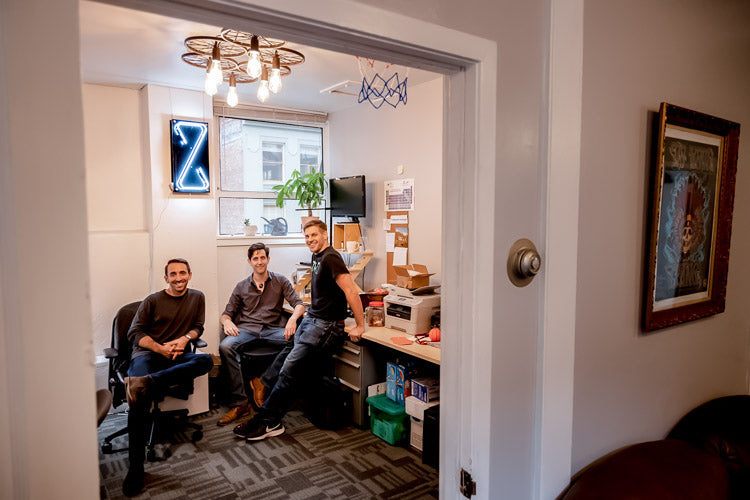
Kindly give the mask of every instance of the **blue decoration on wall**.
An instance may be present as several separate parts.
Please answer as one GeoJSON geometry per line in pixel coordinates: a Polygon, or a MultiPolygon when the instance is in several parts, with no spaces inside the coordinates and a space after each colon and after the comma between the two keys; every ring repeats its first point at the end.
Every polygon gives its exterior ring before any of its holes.
{"type": "Polygon", "coordinates": [[[174,192],[205,193],[210,191],[208,160],[208,123],[174,119],[170,121],[171,131],[172,186],[174,192]]]}

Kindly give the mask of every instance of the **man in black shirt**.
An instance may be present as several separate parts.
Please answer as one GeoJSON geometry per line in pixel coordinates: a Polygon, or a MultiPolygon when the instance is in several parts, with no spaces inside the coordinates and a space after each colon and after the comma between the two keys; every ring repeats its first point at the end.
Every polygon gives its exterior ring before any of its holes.
{"type": "MultiPolygon", "coordinates": [[[[220,319],[226,336],[221,342],[219,348],[222,364],[228,375],[231,395],[230,410],[216,423],[220,426],[227,425],[251,411],[246,393],[240,358],[240,353],[252,349],[260,340],[281,349],[288,343],[293,343],[292,338],[296,330],[298,318],[304,314],[305,308],[289,280],[282,275],[268,271],[267,267],[270,260],[270,250],[264,243],[255,243],[248,248],[248,262],[253,270],[251,275],[236,285],[220,319]],[[294,310],[292,315],[287,320],[283,315],[283,306],[285,298],[294,310]]],[[[255,402],[259,406],[263,404],[265,391],[264,382],[257,377],[251,381],[255,402]]]]}
{"type": "Polygon", "coordinates": [[[347,302],[353,313],[357,325],[348,333],[352,341],[359,341],[364,331],[364,313],[357,289],[341,256],[329,246],[326,224],[319,220],[311,220],[304,227],[306,244],[312,253],[312,301],[306,315],[296,333],[293,347],[287,348],[277,357],[269,371],[279,370],[277,380],[264,404],[251,420],[235,427],[234,433],[252,441],[282,434],[285,430],[281,420],[291,404],[297,387],[302,379],[309,373],[310,366],[309,361],[322,354],[330,354],[344,342],[344,321],[347,316],[347,302]]]}
{"type": "Polygon", "coordinates": [[[201,291],[186,288],[192,276],[188,262],[183,259],[170,259],[165,267],[165,281],[168,285],[167,289],[151,294],[141,302],[128,332],[128,338],[133,344],[132,357],[125,380],[127,398],[130,408],[128,416],[129,456],[129,470],[123,483],[123,493],[128,496],[136,495],[142,490],[144,477],[145,443],[149,410],[154,397],[172,385],[183,384],[210,371],[214,362],[209,354],[192,353],[186,344],[202,335],[205,313],[205,298],[201,291]]]}

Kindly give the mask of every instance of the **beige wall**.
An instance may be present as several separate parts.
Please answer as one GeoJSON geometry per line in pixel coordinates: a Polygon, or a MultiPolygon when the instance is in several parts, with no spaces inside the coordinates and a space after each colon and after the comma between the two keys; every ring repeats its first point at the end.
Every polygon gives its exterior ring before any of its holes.
{"type": "MultiPolygon", "coordinates": [[[[140,92],[136,90],[96,85],[82,85],[86,163],[86,185],[89,237],[89,263],[94,353],[101,357],[104,348],[110,346],[111,326],[115,312],[124,304],[141,299],[150,292],[150,239],[145,218],[151,204],[144,204],[144,177],[146,170],[143,158],[142,130],[140,108],[140,92]]],[[[106,387],[106,375],[97,377],[97,387],[106,387]]],[[[99,364],[105,364],[100,357],[99,364]]]]}
{"type": "Polygon", "coordinates": [[[750,254],[750,176],[747,171],[750,148],[750,39],[747,28],[750,17],[750,3],[740,0],[714,2],[675,0],[660,2],[621,0],[585,2],[583,125],[574,410],[573,467],[575,471],[594,458],[624,444],[662,438],[682,414],[703,401],[716,396],[748,392],[750,307],[750,265],[745,257],[750,254]],[[644,255],[649,155],[651,139],[650,117],[664,101],[742,123],[726,308],[723,314],[643,335],[640,329],[641,286],[644,255]]]}

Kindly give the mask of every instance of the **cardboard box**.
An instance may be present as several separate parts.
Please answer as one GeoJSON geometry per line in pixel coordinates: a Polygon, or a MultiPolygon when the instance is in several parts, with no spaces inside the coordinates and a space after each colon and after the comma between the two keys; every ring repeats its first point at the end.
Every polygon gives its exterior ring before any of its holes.
{"type": "Polygon", "coordinates": [[[419,379],[412,379],[411,388],[412,395],[424,402],[429,402],[439,400],[439,391],[440,387],[438,378],[421,378],[419,379]]]}
{"type": "Polygon", "coordinates": [[[386,396],[390,399],[402,405],[405,405],[405,398],[411,395],[411,387],[410,380],[414,375],[414,368],[409,364],[403,365],[387,362],[386,383],[386,396]]]}
{"type": "Polygon", "coordinates": [[[420,451],[422,451],[423,447],[423,421],[412,416],[410,418],[411,422],[410,439],[410,445],[420,451]]]}
{"type": "Polygon", "coordinates": [[[369,386],[368,387],[368,397],[370,396],[374,396],[380,394],[384,394],[386,391],[386,382],[380,382],[382,383],[373,384],[369,386]]]}
{"type": "Polygon", "coordinates": [[[405,399],[405,411],[407,414],[420,420],[424,420],[424,411],[431,407],[439,404],[439,400],[430,402],[424,402],[412,395],[405,399]]]}
{"type": "Polygon", "coordinates": [[[429,286],[429,277],[436,273],[428,273],[427,266],[420,264],[411,264],[409,265],[395,265],[393,268],[396,274],[396,285],[402,287],[410,289],[418,288],[424,286],[429,286]]]}

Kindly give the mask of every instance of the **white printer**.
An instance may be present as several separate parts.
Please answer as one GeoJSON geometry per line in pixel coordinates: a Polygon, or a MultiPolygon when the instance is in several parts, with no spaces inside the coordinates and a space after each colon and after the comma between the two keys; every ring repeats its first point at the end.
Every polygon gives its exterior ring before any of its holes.
{"type": "Polygon", "coordinates": [[[389,294],[383,298],[385,311],[385,327],[398,330],[412,335],[429,332],[431,325],[431,317],[440,310],[440,295],[433,292],[436,287],[425,287],[411,291],[405,288],[388,285],[389,294]]]}

